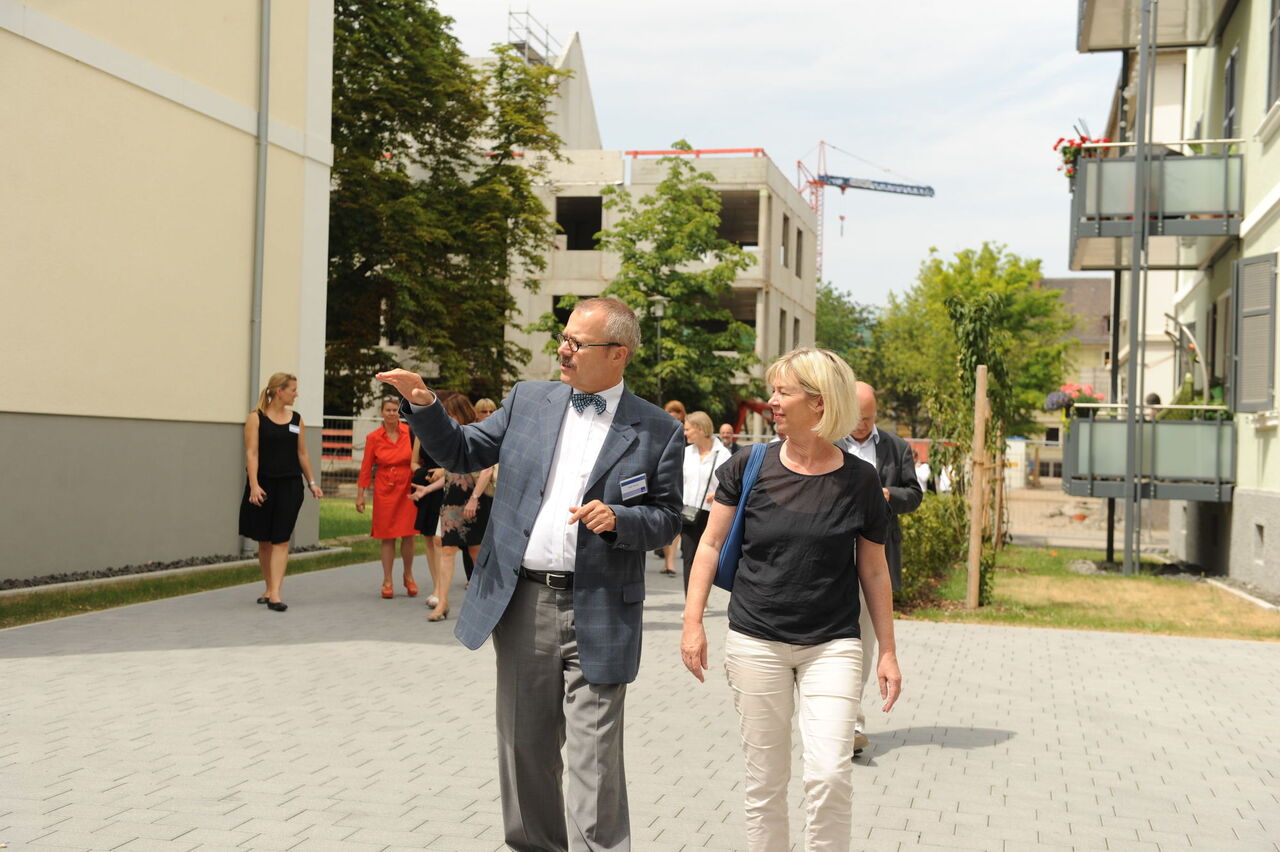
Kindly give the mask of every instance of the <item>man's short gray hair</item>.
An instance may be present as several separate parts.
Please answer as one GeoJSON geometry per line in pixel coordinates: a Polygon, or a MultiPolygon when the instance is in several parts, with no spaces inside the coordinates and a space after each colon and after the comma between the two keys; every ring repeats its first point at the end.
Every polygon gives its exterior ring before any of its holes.
{"type": "Polygon", "coordinates": [[[605,330],[610,342],[616,342],[626,347],[628,364],[639,350],[641,343],[641,331],[639,321],[634,311],[622,301],[614,297],[599,297],[580,300],[574,307],[573,311],[603,311],[606,315],[605,330]]]}

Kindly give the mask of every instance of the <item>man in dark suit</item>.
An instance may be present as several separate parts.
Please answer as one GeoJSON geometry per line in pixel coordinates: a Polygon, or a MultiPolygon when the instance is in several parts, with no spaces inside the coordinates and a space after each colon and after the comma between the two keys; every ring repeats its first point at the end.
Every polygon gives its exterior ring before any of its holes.
{"type": "MultiPolygon", "coordinates": [[[[882,491],[890,511],[889,533],[885,549],[893,590],[900,591],[902,579],[901,530],[898,517],[913,511],[921,504],[923,493],[915,473],[914,455],[909,444],[897,435],[876,428],[877,402],[874,389],[865,382],[857,382],[857,399],[860,411],[860,418],[850,436],[844,440],[842,448],[877,468],[882,486],[882,491]]],[[[865,601],[861,600],[860,633],[863,652],[862,685],[864,692],[870,669],[866,662],[875,660],[876,642],[865,601]]],[[[860,707],[855,727],[855,755],[869,743],[864,731],[866,715],[860,707]]]]}
{"type": "Polygon", "coordinates": [[[558,340],[562,382],[520,382],[493,415],[475,424],[459,427],[444,411],[418,375],[401,370],[377,374],[405,397],[401,412],[430,455],[450,471],[475,471],[500,463],[499,483],[479,556],[455,634],[471,650],[493,635],[497,663],[497,718],[500,786],[506,844],[519,852],[630,850],[629,815],[623,763],[623,706],[627,684],[636,678],[640,658],[645,553],[672,540],[681,524],[683,436],[680,422],[623,388],[624,368],[641,344],[635,313],[617,299],[591,299],[578,303],[558,340]],[[561,747],[567,745],[568,797],[563,796],[561,747]]]}

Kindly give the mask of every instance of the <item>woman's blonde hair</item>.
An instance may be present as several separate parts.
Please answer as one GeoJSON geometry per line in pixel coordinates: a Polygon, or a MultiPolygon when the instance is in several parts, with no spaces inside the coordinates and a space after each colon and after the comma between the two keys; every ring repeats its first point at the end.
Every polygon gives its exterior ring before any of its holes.
{"type": "Polygon", "coordinates": [[[694,411],[686,416],[685,423],[703,432],[706,437],[712,437],[714,434],[712,421],[709,415],[704,411],[694,411]]]}
{"type": "Polygon", "coordinates": [[[258,399],[257,410],[264,413],[277,392],[286,386],[291,381],[297,381],[297,376],[283,372],[279,372],[270,376],[265,386],[261,391],[258,399]]]}
{"type": "Polygon", "coordinates": [[[787,353],[771,364],[766,373],[766,384],[773,386],[780,380],[794,379],[808,395],[821,397],[824,406],[822,415],[813,430],[822,439],[833,442],[851,433],[860,417],[856,394],[856,378],[854,372],[844,360],[831,351],[813,348],[800,348],[787,353]]]}
{"type": "Polygon", "coordinates": [[[497,406],[490,398],[481,398],[474,403],[474,408],[477,413],[487,412],[492,413],[496,411],[497,406]]]}

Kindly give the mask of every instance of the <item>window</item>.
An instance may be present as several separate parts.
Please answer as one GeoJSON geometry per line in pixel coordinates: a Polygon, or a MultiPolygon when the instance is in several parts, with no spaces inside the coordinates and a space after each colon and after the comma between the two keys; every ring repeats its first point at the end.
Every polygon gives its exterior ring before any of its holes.
{"type": "Polygon", "coordinates": [[[798,227],[796,233],[795,268],[795,272],[798,277],[803,275],[803,232],[798,227]]]}
{"type": "Polygon", "coordinates": [[[793,319],[792,340],[793,348],[799,346],[801,325],[800,327],[800,320],[798,317],[793,319]]]}
{"type": "Polygon", "coordinates": [[[556,223],[566,236],[567,249],[573,251],[588,251],[598,249],[596,235],[602,228],[602,200],[601,196],[567,197],[556,197],[556,223]]]}
{"type": "Polygon", "coordinates": [[[721,191],[718,193],[721,202],[720,221],[716,234],[719,238],[735,244],[744,249],[753,249],[758,248],[760,193],[755,191],[721,191]]]}
{"type": "Polygon", "coordinates": [[[779,261],[781,266],[784,268],[788,267],[789,244],[790,234],[790,219],[788,215],[784,214],[782,220],[780,254],[779,261]]]}
{"type": "Polygon", "coordinates": [[[778,355],[780,356],[788,351],[786,343],[787,317],[787,311],[784,309],[780,311],[778,331],[778,355]]]}
{"type": "Polygon", "coordinates": [[[1222,138],[1235,138],[1237,125],[1237,68],[1240,48],[1236,47],[1230,54],[1224,67],[1223,80],[1223,102],[1224,106],[1222,132],[1222,138]]]}
{"type": "Polygon", "coordinates": [[[1271,0],[1269,22],[1269,57],[1266,111],[1280,99],[1280,0],[1271,0]]]}
{"type": "Polygon", "coordinates": [[[1045,441],[1049,443],[1056,443],[1060,441],[1060,427],[1047,427],[1045,434],[1045,441]]]}
{"type": "Polygon", "coordinates": [[[1234,267],[1233,295],[1235,332],[1232,377],[1230,387],[1233,410],[1241,412],[1270,411],[1275,405],[1274,374],[1276,335],[1276,254],[1269,254],[1238,260],[1234,267]]]}
{"type": "Polygon", "coordinates": [[[1111,354],[1109,350],[1104,350],[1102,354],[1102,366],[1106,367],[1110,365],[1111,359],[1111,354]]]}

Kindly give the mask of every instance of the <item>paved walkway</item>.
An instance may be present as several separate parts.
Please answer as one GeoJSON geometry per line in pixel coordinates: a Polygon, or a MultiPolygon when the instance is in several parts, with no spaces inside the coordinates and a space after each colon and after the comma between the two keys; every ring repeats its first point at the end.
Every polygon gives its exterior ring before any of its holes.
{"type": "MultiPolygon", "coordinates": [[[[0,839],[9,849],[144,850],[501,850],[492,723],[493,665],[489,648],[469,653],[452,640],[453,621],[428,625],[421,599],[379,600],[379,569],[366,564],[303,575],[286,581],[287,614],[274,614],[253,603],[257,586],[232,588],[0,632],[0,839]]],[[[872,714],[872,745],[855,766],[855,850],[942,849],[1278,850],[1280,826],[1280,645],[909,622],[897,625],[907,695],[891,715],[872,714]]],[[[724,616],[711,617],[713,676],[701,687],[678,666],[680,582],[650,574],[643,670],[628,695],[628,771],[636,850],[744,849],[736,720],[720,666],[724,616]]],[[[799,769],[792,783],[793,837],[800,842],[799,769]]]]}

